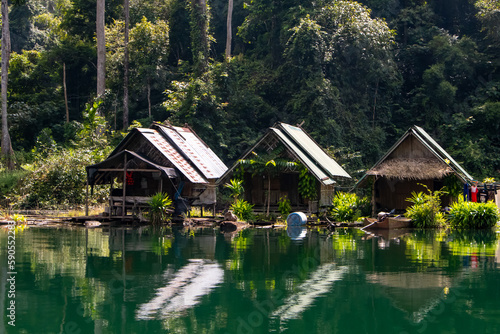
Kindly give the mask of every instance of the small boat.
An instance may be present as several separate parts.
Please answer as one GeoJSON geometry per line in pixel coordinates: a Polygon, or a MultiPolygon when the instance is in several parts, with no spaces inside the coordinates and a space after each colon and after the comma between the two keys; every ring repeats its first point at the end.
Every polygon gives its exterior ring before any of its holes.
{"type": "Polygon", "coordinates": [[[412,227],[412,223],[410,218],[400,216],[392,217],[388,216],[383,218],[383,219],[379,221],[373,218],[365,218],[365,225],[362,229],[394,229],[407,228],[412,227]]]}

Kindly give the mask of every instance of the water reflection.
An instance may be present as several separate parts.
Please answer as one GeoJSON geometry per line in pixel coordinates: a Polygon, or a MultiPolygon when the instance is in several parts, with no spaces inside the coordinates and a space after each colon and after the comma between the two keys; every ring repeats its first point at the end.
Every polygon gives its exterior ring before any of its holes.
{"type": "Polygon", "coordinates": [[[197,305],[200,301],[201,297],[210,293],[216,287],[223,282],[224,273],[219,264],[209,262],[202,259],[192,259],[189,264],[178,271],[165,287],[157,289],[155,297],[147,303],[140,305],[136,315],[136,319],[143,320],[169,318],[180,315],[184,311],[197,305]]]}
{"type": "MultiPolygon", "coordinates": [[[[500,332],[500,323],[496,320],[500,315],[500,250],[498,236],[494,231],[465,232],[461,231],[427,230],[388,231],[384,234],[367,234],[357,229],[338,229],[332,232],[320,229],[281,230],[247,229],[228,237],[215,229],[181,229],[167,228],[155,231],[146,227],[138,228],[85,229],[79,228],[29,228],[16,236],[17,304],[19,333],[48,333],[71,332],[70,323],[82,333],[197,332],[237,333],[240,329],[255,333],[265,333],[287,328],[290,332],[381,333],[393,332],[464,333],[471,328],[489,328],[491,332],[500,332]]],[[[0,275],[5,283],[7,250],[5,233],[0,233],[0,275]]],[[[4,311],[8,301],[4,283],[0,288],[0,305],[4,311]]]]}
{"type": "Polygon", "coordinates": [[[287,226],[286,230],[287,232],[288,237],[289,236],[291,240],[295,241],[299,241],[305,238],[307,234],[307,228],[304,226],[287,226]]]}
{"type": "Polygon", "coordinates": [[[272,312],[271,317],[277,318],[282,322],[292,319],[299,319],[302,313],[310,307],[314,303],[316,299],[327,293],[331,292],[334,282],[341,280],[344,274],[347,270],[347,267],[339,267],[334,263],[328,263],[322,265],[317,269],[311,273],[309,278],[299,285],[294,293],[285,299],[285,303],[272,312]]]}

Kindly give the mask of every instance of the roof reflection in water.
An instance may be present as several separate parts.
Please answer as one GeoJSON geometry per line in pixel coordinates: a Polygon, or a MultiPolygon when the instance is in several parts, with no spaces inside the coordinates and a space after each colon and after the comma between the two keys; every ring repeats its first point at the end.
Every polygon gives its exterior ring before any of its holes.
{"type": "Polygon", "coordinates": [[[271,317],[279,318],[282,322],[291,319],[299,319],[302,312],[306,310],[314,303],[315,299],[329,292],[334,282],[342,279],[343,274],[347,271],[347,267],[339,267],[334,263],[328,263],[322,265],[310,275],[312,276],[297,287],[297,292],[286,298],[285,303],[278,308],[272,313],[271,317]]]}
{"type": "Polygon", "coordinates": [[[157,289],[156,296],[147,303],[141,305],[136,313],[136,319],[140,320],[159,319],[163,319],[170,318],[179,314],[179,313],[195,306],[199,303],[202,296],[207,295],[216,287],[223,282],[224,272],[219,264],[200,259],[201,260],[190,260],[190,263],[179,270],[171,281],[164,287],[157,289]]]}

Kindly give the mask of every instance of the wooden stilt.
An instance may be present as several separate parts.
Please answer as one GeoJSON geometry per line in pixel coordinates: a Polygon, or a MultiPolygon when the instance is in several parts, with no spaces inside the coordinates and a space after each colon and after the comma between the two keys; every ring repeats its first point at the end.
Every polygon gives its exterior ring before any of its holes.
{"type": "Polygon", "coordinates": [[[124,154],[124,167],[123,172],[124,170],[123,177],[123,185],[122,204],[122,217],[125,218],[127,212],[126,211],[126,195],[127,175],[127,156],[128,155],[124,154]]]}
{"type": "Polygon", "coordinates": [[[376,176],[374,176],[372,186],[372,197],[371,201],[372,207],[372,212],[371,216],[374,217],[375,217],[376,204],[375,201],[375,190],[376,176]]]}
{"type": "Polygon", "coordinates": [[[89,185],[88,180],[87,178],[86,187],[86,198],[85,211],[85,215],[88,216],[89,214],[89,203],[88,196],[89,194],[88,189],[89,185]]]}

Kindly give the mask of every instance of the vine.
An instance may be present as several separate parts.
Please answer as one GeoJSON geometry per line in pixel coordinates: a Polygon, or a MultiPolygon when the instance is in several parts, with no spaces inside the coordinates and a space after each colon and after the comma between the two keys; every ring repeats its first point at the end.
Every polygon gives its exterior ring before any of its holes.
{"type": "Polygon", "coordinates": [[[316,179],[305,167],[301,166],[299,173],[299,181],[298,186],[299,194],[305,199],[310,200],[314,200],[317,198],[317,194],[316,179]]]}

